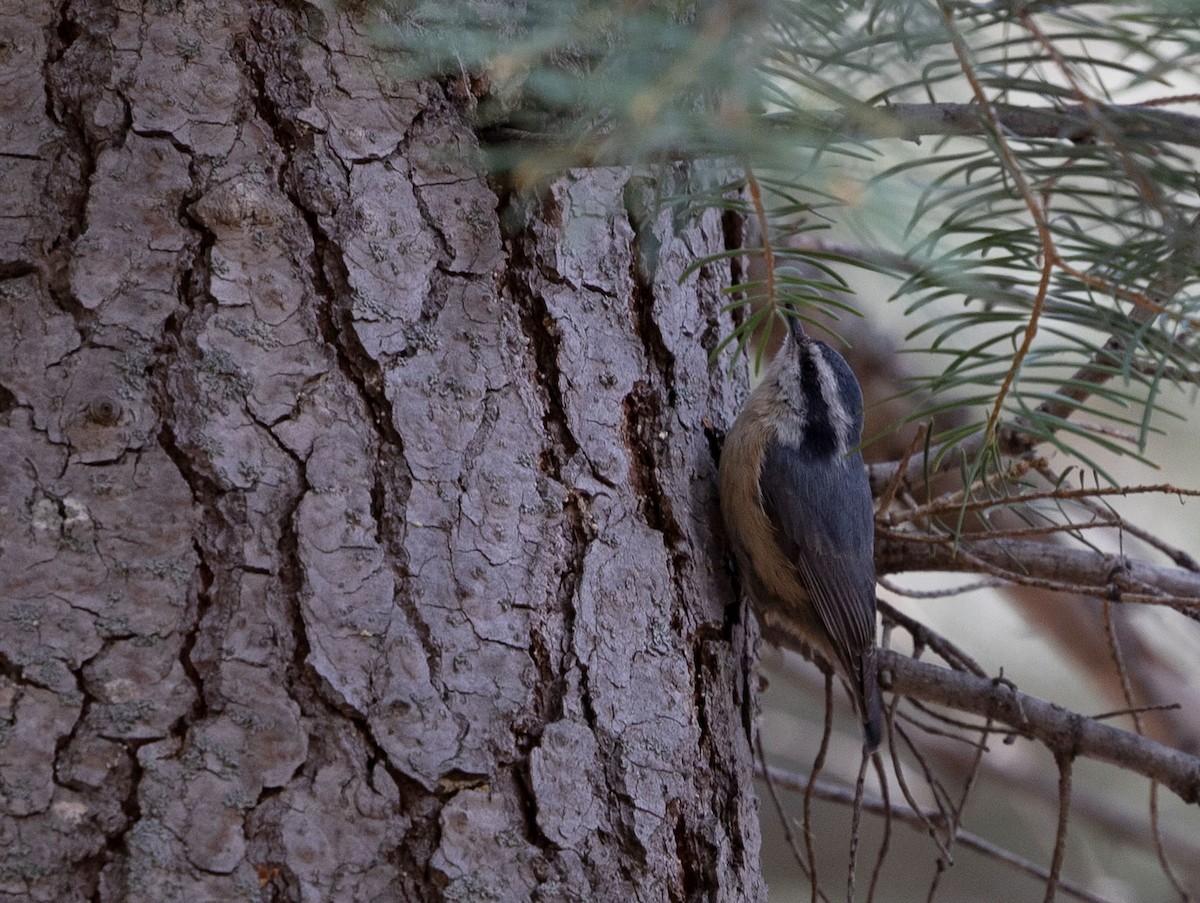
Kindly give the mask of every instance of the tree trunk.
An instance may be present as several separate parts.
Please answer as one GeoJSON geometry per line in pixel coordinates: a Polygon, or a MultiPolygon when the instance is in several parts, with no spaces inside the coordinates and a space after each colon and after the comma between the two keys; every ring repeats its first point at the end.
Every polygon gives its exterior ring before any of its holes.
{"type": "Polygon", "coordinates": [[[29,900],[563,900],[762,899],[748,733],[754,705],[715,512],[713,441],[736,408],[735,392],[706,351],[729,326],[717,313],[730,272],[710,266],[678,283],[687,264],[726,245],[720,216],[685,222],[645,211],[658,186],[616,169],[563,177],[529,207],[508,206],[479,174],[472,131],[441,89],[396,81],[370,39],[371,22],[315,5],[217,2],[154,5],[4,0],[0,49],[0,512],[0,898],[29,900]]]}

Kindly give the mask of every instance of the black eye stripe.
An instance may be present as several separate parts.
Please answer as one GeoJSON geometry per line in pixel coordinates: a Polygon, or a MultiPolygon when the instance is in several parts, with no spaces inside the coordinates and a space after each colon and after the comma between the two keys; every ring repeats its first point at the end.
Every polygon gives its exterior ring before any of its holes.
{"type": "Polygon", "coordinates": [[[819,352],[811,347],[802,352],[801,365],[801,389],[807,405],[804,431],[805,443],[812,454],[821,456],[834,454],[837,449],[837,436],[829,407],[822,390],[820,376],[815,358],[819,352]]]}

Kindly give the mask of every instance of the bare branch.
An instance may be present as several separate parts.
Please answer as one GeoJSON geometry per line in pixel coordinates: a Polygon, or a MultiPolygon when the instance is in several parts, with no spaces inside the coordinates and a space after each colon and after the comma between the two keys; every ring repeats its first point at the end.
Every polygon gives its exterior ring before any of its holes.
{"type": "MultiPolygon", "coordinates": [[[[830,131],[860,140],[900,139],[918,142],[921,137],[950,135],[977,136],[987,133],[988,125],[976,103],[897,103],[882,107],[871,107],[825,114],[824,123],[830,131]]],[[[990,104],[1000,126],[1007,135],[1017,138],[1085,143],[1097,138],[1095,123],[1081,105],[1058,108],[990,104]]],[[[1100,108],[1108,127],[1124,137],[1200,148],[1200,118],[1144,105],[1113,105],[1100,108]]],[[[789,128],[801,125],[811,128],[811,118],[800,124],[790,113],[771,113],[764,118],[772,125],[789,128]]]]}
{"type": "Polygon", "coordinates": [[[1137,561],[1118,555],[1016,539],[984,539],[956,546],[906,541],[900,533],[880,533],[876,547],[877,571],[885,574],[909,571],[975,571],[980,562],[988,566],[988,572],[1021,583],[1028,583],[1115,600],[1162,604],[1181,609],[1200,609],[1200,574],[1186,569],[1137,561]]]}
{"type": "Polygon", "coordinates": [[[1017,734],[1038,740],[1057,754],[1086,757],[1106,762],[1158,781],[1188,803],[1200,803],[1200,758],[1101,723],[1018,691],[1003,683],[917,661],[889,650],[880,650],[881,669],[893,692],[988,717],[1007,725],[1017,734]]]}
{"type": "MultiPolygon", "coordinates": [[[[976,103],[897,103],[879,107],[864,106],[851,110],[836,110],[823,113],[805,112],[802,118],[786,111],[763,115],[762,122],[769,130],[784,132],[796,146],[827,146],[831,134],[855,141],[902,140],[918,143],[925,136],[980,136],[990,130],[976,103]]],[[[1074,145],[1098,140],[1096,122],[1080,104],[1058,108],[989,104],[1001,129],[1013,139],[1062,141],[1074,145]]],[[[1200,148],[1200,118],[1147,105],[1110,105],[1099,107],[1108,135],[1116,134],[1127,140],[1200,148]]],[[[598,164],[594,152],[601,142],[567,145],[554,130],[536,131],[506,123],[494,123],[480,129],[480,136],[493,147],[511,145],[563,153],[572,166],[589,166],[598,164]]],[[[666,158],[680,160],[693,158],[696,153],[676,148],[666,150],[666,158]]],[[[604,166],[621,162],[610,158],[614,148],[605,144],[604,166]]]]}

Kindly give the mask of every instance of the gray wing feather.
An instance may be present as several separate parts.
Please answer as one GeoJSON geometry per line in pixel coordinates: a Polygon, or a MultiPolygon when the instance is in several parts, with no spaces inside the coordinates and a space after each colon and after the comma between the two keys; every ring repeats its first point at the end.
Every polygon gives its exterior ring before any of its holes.
{"type": "Polygon", "coordinates": [[[858,675],[861,654],[873,646],[875,631],[875,575],[873,557],[873,516],[869,484],[859,454],[845,458],[812,459],[791,446],[773,440],[766,446],[760,483],[765,511],[776,529],[781,548],[792,561],[835,650],[850,675],[858,675]]]}

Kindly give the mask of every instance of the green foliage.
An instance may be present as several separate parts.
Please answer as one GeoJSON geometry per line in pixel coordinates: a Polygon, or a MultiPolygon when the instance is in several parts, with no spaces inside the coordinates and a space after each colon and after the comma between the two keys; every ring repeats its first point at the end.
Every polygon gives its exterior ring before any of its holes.
{"type": "MultiPolygon", "coordinates": [[[[671,203],[737,209],[768,228],[760,238],[776,262],[765,278],[738,286],[731,306],[755,309],[725,341],[745,347],[761,322],[788,306],[813,325],[837,319],[852,266],[888,273],[911,327],[905,347],[938,363],[912,387],[929,401],[914,417],[956,406],[969,408],[971,429],[956,428],[955,440],[1014,424],[1088,459],[1083,442],[1138,453],[1156,421],[1162,382],[1195,382],[1200,360],[1196,339],[1197,174],[1200,122],[1178,114],[1172,95],[1196,91],[1200,17],[1180,3],[1003,2],[842,2],[614,3],[595,0],[531,0],[527,2],[393,3],[394,39],[408,75],[470,83],[482,135],[492,143],[492,163],[526,186],[571,166],[659,164],[676,160],[716,160],[737,177],[671,203]],[[745,188],[753,176],[761,203],[745,188]]],[[[858,311],[872,318],[879,309],[860,303],[858,311]]]]}
{"type": "Polygon", "coordinates": [[[480,129],[511,141],[492,163],[513,168],[528,166],[540,173],[552,172],[552,166],[620,164],[679,155],[719,154],[740,148],[740,138],[712,113],[719,92],[745,81],[749,29],[729,18],[726,6],[712,13],[695,14],[686,3],[608,3],[591,0],[532,0],[509,2],[396,2],[389,7],[398,26],[392,35],[405,54],[404,72],[411,76],[463,76],[475,79],[479,102],[476,113],[480,129]]]}

